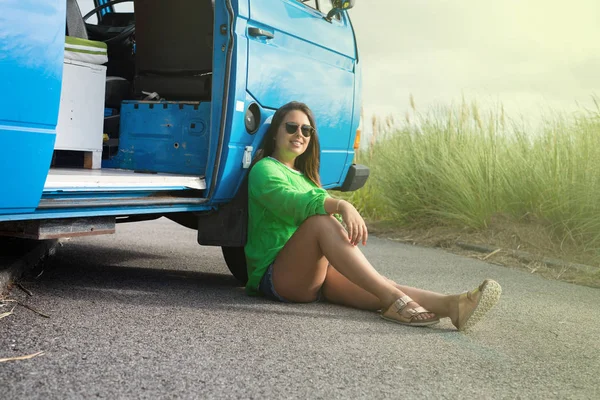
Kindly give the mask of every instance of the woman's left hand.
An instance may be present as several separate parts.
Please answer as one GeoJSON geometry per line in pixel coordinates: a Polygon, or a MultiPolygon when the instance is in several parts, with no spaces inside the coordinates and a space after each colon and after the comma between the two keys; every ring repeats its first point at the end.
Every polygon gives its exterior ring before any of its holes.
{"type": "Polygon", "coordinates": [[[348,240],[355,246],[362,242],[365,246],[368,238],[368,232],[366,224],[363,218],[352,204],[346,201],[340,201],[339,210],[348,232],[348,240]]]}

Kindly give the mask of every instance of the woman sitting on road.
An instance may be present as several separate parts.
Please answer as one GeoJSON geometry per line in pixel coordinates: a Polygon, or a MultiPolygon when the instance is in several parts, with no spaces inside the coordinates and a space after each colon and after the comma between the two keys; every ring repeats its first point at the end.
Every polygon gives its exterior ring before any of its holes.
{"type": "Polygon", "coordinates": [[[381,317],[390,321],[413,326],[425,326],[437,323],[439,318],[448,317],[459,331],[471,328],[496,304],[501,292],[500,284],[492,280],[486,280],[475,290],[458,295],[446,295],[400,285],[380,275],[356,246],[360,243],[366,245],[368,234],[364,220],[349,202],[332,198],[327,191],[321,188],[319,175],[320,149],[313,113],[304,103],[291,102],[277,110],[266,134],[260,160],[252,167],[249,177],[249,215],[248,240],[245,249],[249,277],[246,290],[251,295],[262,295],[275,301],[304,303],[322,300],[366,310],[381,310],[381,317]],[[347,229],[335,218],[333,214],[339,214],[347,229]]]}

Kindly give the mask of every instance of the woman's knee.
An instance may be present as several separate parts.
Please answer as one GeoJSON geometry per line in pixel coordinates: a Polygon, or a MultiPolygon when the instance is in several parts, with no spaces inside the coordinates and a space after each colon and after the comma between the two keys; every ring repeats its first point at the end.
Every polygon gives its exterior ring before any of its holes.
{"type": "Polygon", "coordinates": [[[308,229],[312,230],[316,232],[321,232],[325,230],[335,229],[338,230],[342,227],[340,223],[336,219],[329,215],[315,215],[306,219],[300,226],[300,228],[308,229]]]}

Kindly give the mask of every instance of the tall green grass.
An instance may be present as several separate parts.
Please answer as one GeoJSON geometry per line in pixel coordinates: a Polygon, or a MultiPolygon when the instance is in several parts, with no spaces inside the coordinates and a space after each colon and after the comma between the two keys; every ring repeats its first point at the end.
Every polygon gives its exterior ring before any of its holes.
{"type": "Polygon", "coordinates": [[[495,215],[502,214],[521,220],[535,220],[549,226],[558,240],[572,242],[599,255],[600,243],[600,114],[599,110],[582,112],[573,117],[548,119],[538,132],[526,132],[522,125],[507,120],[501,107],[497,112],[482,112],[478,105],[464,103],[460,106],[432,111],[398,123],[389,118],[385,120],[373,119],[373,137],[368,147],[358,154],[359,162],[370,165],[371,175],[366,187],[350,195],[350,199],[368,219],[393,221],[401,225],[417,224],[423,226],[447,225],[485,229],[495,215]]]}

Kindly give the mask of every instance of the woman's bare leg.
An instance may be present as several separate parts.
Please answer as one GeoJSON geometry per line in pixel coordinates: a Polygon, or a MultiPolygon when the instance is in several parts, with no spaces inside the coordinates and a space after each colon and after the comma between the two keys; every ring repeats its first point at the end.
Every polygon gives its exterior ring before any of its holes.
{"type": "MultiPolygon", "coordinates": [[[[337,266],[337,270],[355,285],[365,290],[379,300],[379,305],[386,307],[405,294],[390,281],[378,273],[367,260],[359,249],[350,243],[344,230],[339,222],[329,216],[315,216],[306,220],[298,229],[281,251],[274,262],[273,271],[273,281],[276,291],[285,298],[297,302],[307,302],[314,301],[317,297],[319,290],[326,280],[329,262],[337,266]]],[[[363,304],[355,300],[349,305],[365,309],[373,309],[372,298],[363,304]]],[[[415,317],[418,319],[426,319],[432,317],[431,313],[415,317]]],[[[416,308],[416,303],[411,305],[416,308]]]]}
{"type": "Polygon", "coordinates": [[[331,265],[328,265],[326,277],[322,287],[322,294],[327,301],[332,303],[350,306],[356,308],[374,311],[380,310],[383,306],[378,298],[352,282],[331,265]]]}
{"type": "MultiPolygon", "coordinates": [[[[352,307],[375,311],[381,309],[386,306],[380,303],[378,298],[351,282],[333,266],[329,265],[323,288],[323,294],[327,300],[333,303],[352,306],[352,307]]],[[[449,317],[455,320],[458,315],[457,303],[458,295],[446,295],[406,286],[400,285],[393,281],[388,279],[389,282],[404,293],[408,295],[419,304],[440,317],[449,317]]]]}

